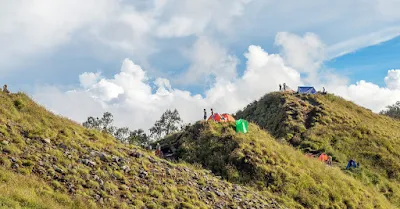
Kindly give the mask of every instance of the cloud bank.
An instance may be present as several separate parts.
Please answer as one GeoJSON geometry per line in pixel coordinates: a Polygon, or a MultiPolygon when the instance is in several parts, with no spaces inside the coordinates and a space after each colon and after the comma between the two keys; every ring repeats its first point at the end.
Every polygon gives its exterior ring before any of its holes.
{"type": "Polygon", "coordinates": [[[226,49],[211,40],[200,37],[195,43],[189,53],[193,61],[185,75],[187,79],[196,79],[200,76],[214,75],[215,79],[203,95],[194,94],[186,90],[174,88],[166,78],[150,79],[145,70],[128,58],[123,61],[120,71],[111,78],[104,77],[98,72],[85,72],[79,76],[80,87],[64,93],[55,87],[39,87],[33,95],[34,99],[53,111],[80,122],[84,121],[89,116],[99,116],[107,110],[114,114],[117,126],[127,126],[133,129],[141,128],[146,129],[150,128],[166,109],[178,109],[184,122],[193,122],[202,118],[204,108],[212,108],[217,112],[222,113],[226,112],[231,113],[236,111],[269,92],[278,90],[278,85],[284,82],[292,88],[305,84],[311,84],[320,89],[324,86],[327,90],[377,112],[400,99],[400,70],[389,70],[385,81],[387,86],[383,87],[364,81],[360,81],[355,84],[349,84],[346,79],[321,69],[321,64],[324,60],[325,44],[314,34],[308,33],[303,36],[287,33],[279,33],[276,37],[276,43],[281,49],[281,54],[269,54],[260,46],[250,45],[244,55],[246,59],[246,68],[242,76],[237,75],[237,57],[228,53],[226,49]]]}

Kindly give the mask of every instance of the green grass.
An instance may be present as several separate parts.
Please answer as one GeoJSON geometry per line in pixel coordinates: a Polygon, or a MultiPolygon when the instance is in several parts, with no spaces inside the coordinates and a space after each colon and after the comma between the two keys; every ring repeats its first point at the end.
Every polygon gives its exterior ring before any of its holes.
{"type": "Polygon", "coordinates": [[[275,196],[281,197],[280,202],[292,208],[395,208],[376,188],[366,186],[352,177],[343,173],[339,167],[330,167],[314,159],[306,158],[303,153],[288,145],[279,143],[270,135],[255,125],[250,123],[248,134],[235,133],[233,124],[220,124],[212,122],[198,122],[184,132],[170,136],[161,141],[162,147],[176,147],[176,158],[192,163],[199,163],[211,170],[216,174],[232,182],[250,186],[258,190],[271,193],[275,196]]]}
{"type": "Polygon", "coordinates": [[[0,208],[129,208],[179,208],[183,207],[202,208],[214,208],[218,204],[237,204],[245,208],[250,208],[250,201],[254,202],[261,208],[268,208],[273,198],[246,186],[239,192],[233,184],[215,177],[206,170],[184,163],[175,164],[158,158],[153,153],[132,145],[122,144],[108,134],[93,130],[89,130],[74,122],[51,113],[31,100],[28,96],[22,93],[7,95],[1,92],[0,99],[0,208]],[[215,196],[217,191],[226,194],[223,198],[215,196]],[[113,157],[123,158],[123,162],[114,162],[113,157]],[[132,157],[131,153],[140,153],[141,157],[132,157]],[[122,169],[123,165],[129,167],[130,171],[126,172],[122,169]],[[100,159],[99,153],[107,155],[104,159],[100,159]],[[216,198],[208,198],[210,193],[216,198]],[[251,197],[246,196],[250,193],[255,195],[251,197]],[[50,143],[46,142],[46,138],[50,139],[50,143]],[[237,196],[241,201],[233,199],[237,196]]]}
{"type": "Polygon", "coordinates": [[[361,169],[343,172],[355,178],[368,187],[375,188],[396,206],[400,208],[400,122],[385,116],[376,114],[353,103],[331,94],[323,95],[302,95],[275,93],[270,93],[237,113],[236,117],[246,119],[255,123],[264,129],[268,130],[275,138],[285,141],[306,153],[318,153],[325,152],[333,156],[334,164],[340,168],[344,168],[350,158],[361,163],[361,169]]]}
{"type": "Polygon", "coordinates": [[[61,193],[56,191],[38,178],[34,176],[27,176],[15,173],[7,170],[0,166],[0,208],[32,208],[39,209],[52,208],[89,208],[82,200],[78,198],[74,198],[64,193],[61,193]]]}

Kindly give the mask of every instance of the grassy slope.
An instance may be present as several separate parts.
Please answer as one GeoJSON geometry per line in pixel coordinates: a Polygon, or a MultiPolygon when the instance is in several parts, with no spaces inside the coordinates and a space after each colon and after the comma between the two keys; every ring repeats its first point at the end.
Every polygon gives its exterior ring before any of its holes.
{"type": "Polygon", "coordinates": [[[383,195],[378,193],[375,189],[363,185],[352,177],[344,174],[339,168],[327,166],[314,159],[307,158],[299,151],[290,146],[278,142],[266,132],[251,123],[249,128],[250,132],[246,134],[237,134],[234,130],[234,124],[220,124],[212,122],[199,122],[180,133],[172,135],[162,140],[160,145],[176,149],[176,158],[192,163],[199,163],[213,171],[216,175],[220,175],[230,181],[252,186],[261,191],[269,191],[282,198],[281,201],[293,208],[394,208],[383,195]]]}
{"type": "Polygon", "coordinates": [[[387,117],[375,114],[368,110],[334,95],[298,95],[275,93],[265,95],[259,100],[247,106],[244,110],[237,113],[237,117],[246,119],[253,122],[266,129],[276,137],[285,140],[304,151],[314,153],[326,152],[333,156],[336,165],[342,168],[346,166],[348,160],[352,158],[361,163],[361,169],[344,172],[357,178],[366,185],[376,188],[398,207],[400,206],[400,122],[387,117]]]}
{"type": "Polygon", "coordinates": [[[68,195],[64,193],[56,192],[49,186],[44,182],[37,178],[14,173],[14,172],[6,170],[2,167],[0,167],[0,208],[34,208],[38,209],[57,208],[87,208],[83,201],[75,198],[74,200],[68,195]]]}
{"type": "Polygon", "coordinates": [[[202,208],[235,207],[240,206],[246,208],[252,207],[259,208],[280,207],[265,193],[257,192],[242,186],[237,186],[212,176],[209,172],[186,164],[175,164],[156,158],[153,154],[136,147],[119,143],[108,135],[92,130],[88,130],[73,122],[50,113],[36,104],[24,94],[6,95],[0,92],[0,189],[0,206],[9,206],[13,208],[19,203],[22,207],[41,208],[84,208],[79,204],[83,201],[86,208],[145,208],[202,208]]]}

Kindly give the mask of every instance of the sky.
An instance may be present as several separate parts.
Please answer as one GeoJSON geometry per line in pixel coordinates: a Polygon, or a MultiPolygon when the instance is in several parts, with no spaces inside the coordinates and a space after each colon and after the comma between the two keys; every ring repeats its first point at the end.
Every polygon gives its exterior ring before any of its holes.
{"type": "Polygon", "coordinates": [[[148,130],[166,109],[177,109],[186,124],[202,119],[204,107],[222,113],[233,113],[267,93],[278,90],[278,84],[285,83],[295,90],[300,85],[311,85],[320,90],[324,87],[328,91],[377,112],[400,100],[400,14],[396,8],[400,8],[400,0],[339,0],[335,1],[319,0],[204,0],[200,1],[186,0],[57,0],[0,0],[0,83],[7,83],[11,91],[22,91],[53,112],[81,123],[91,116],[100,116],[107,111],[113,113],[116,126],[148,130]]]}

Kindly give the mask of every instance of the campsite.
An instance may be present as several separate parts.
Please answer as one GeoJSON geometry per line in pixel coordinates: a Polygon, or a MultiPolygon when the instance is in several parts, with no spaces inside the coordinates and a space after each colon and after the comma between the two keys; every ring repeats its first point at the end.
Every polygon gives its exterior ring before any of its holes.
{"type": "Polygon", "coordinates": [[[0,0],[0,209],[396,209],[400,208],[400,47],[400,0],[304,1],[228,0],[0,0]]]}

